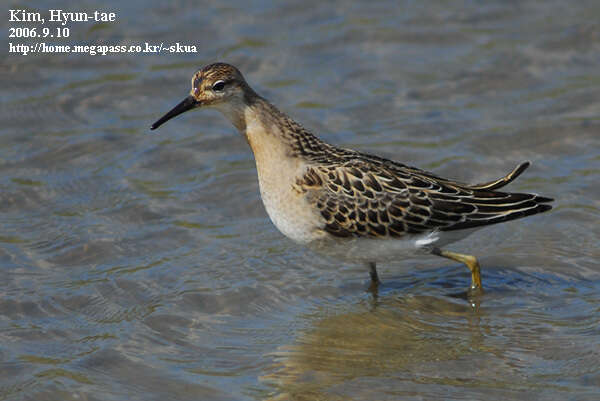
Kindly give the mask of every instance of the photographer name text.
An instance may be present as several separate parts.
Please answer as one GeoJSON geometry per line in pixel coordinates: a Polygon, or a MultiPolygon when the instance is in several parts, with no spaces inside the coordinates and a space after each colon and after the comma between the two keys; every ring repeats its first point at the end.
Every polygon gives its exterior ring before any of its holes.
{"type": "Polygon", "coordinates": [[[20,9],[9,9],[9,22],[28,22],[44,24],[47,22],[59,23],[63,26],[71,22],[116,22],[116,13],[112,12],[92,11],[94,12],[70,12],[59,9],[50,9],[47,13],[46,18],[39,12],[28,11],[20,9]]]}

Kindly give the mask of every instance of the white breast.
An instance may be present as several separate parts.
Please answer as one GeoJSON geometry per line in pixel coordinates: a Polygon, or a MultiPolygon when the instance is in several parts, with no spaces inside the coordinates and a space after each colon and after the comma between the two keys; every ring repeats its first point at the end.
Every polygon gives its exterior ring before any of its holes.
{"type": "Polygon", "coordinates": [[[256,119],[247,118],[246,136],[255,156],[261,196],[266,210],[272,222],[285,236],[299,243],[307,243],[323,236],[320,228],[323,224],[318,211],[310,207],[303,194],[294,189],[294,185],[297,179],[303,175],[305,168],[304,162],[300,159],[289,156],[289,149],[281,142],[277,132],[278,128],[272,125],[267,132],[260,121],[256,119]]]}
{"type": "Polygon", "coordinates": [[[310,212],[307,206],[301,207],[301,202],[299,202],[298,196],[294,196],[291,186],[288,190],[289,194],[284,193],[287,191],[273,191],[263,188],[270,185],[260,182],[261,196],[266,210],[273,224],[287,237],[296,242],[305,244],[310,242],[319,237],[319,223],[317,217],[314,213],[310,212]]]}

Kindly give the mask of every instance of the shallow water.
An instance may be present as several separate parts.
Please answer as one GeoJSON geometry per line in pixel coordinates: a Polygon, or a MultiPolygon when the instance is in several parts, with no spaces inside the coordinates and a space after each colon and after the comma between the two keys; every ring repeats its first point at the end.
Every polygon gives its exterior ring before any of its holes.
{"type": "MultiPolygon", "coordinates": [[[[380,400],[413,399],[591,400],[600,398],[600,84],[600,4],[594,1],[438,2],[230,2],[86,2],[85,8],[118,12],[118,23],[72,26],[72,42],[94,44],[161,42],[197,44],[198,54],[157,55],[6,55],[0,62],[0,390],[2,400],[264,400],[380,400]],[[188,113],[151,134],[147,127],[188,93],[191,74],[199,67],[217,59],[237,64],[255,89],[329,142],[377,153],[463,181],[482,182],[503,175],[524,159],[534,163],[510,189],[540,193],[557,199],[552,212],[483,230],[452,248],[480,256],[486,293],[475,307],[459,296],[470,283],[467,269],[440,258],[415,258],[379,266],[383,284],[376,299],[367,291],[368,275],[363,268],[320,258],[283,238],[269,221],[260,201],[253,159],[245,141],[214,111],[188,113]]],[[[28,6],[43,11],[56,6],[44,1],[28,6]]],[[[79,1],[62,8],[78,12],[79,1]]]]}

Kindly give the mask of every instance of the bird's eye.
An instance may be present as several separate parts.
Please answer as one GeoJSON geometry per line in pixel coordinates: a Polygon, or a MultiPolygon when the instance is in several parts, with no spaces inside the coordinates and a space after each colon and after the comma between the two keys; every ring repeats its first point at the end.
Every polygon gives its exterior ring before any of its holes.
{"type": "Polygon", "coordinates": [[[223,90],[225,86],[225,82],[221,80],[220,80],[216,82],[215,82],[212,87],[213,91],[219,92],[223,90]]]}

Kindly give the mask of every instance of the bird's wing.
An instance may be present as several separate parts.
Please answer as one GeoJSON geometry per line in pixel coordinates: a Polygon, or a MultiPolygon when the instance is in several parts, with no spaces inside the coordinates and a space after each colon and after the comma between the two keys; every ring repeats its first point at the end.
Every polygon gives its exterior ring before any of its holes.
{"type": "Polygon", "coordinates": [[[525,161],[516,167],[509,173],[505,176],[496,180],[481,184],[472,185],[471,188],[476,189],[496,190],[505,186],[511,182],[515,179],[524,171],[530,166],[530,161],[525,161]]]}
{"type": "Polygon", "coordinates": [[[375,164],[370,160],[356,159],[340,164],[310,166],[297,183],[298,188],[305,193],[309,203],[319,211],[325,223],[324,229],[333,235],[341,237],[401,237],[407,234],[425,233],[436,230],[446,231],[476,227],[514,219],[548,210],[552,206],[544,204],[553,200],[532,194],[498,192],[487,189],[495,187],[499,181],[472,187],[440,178],[426,172],[396,164],[375,164]]]}

